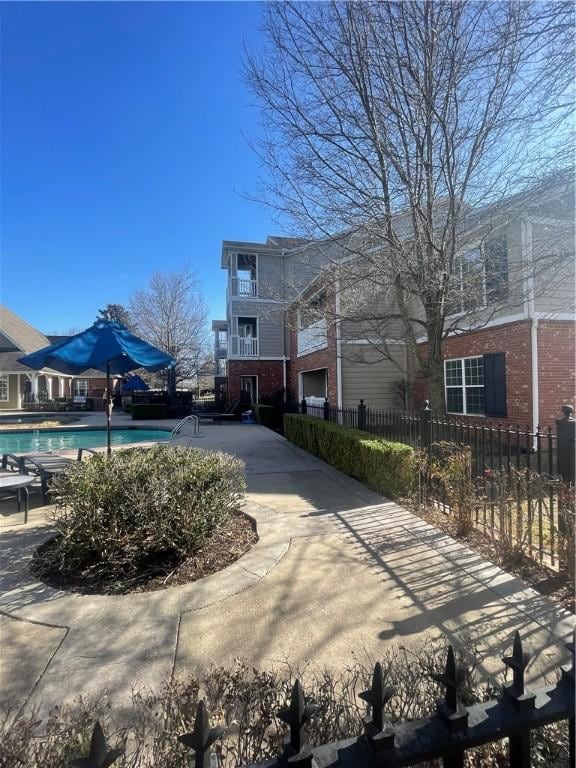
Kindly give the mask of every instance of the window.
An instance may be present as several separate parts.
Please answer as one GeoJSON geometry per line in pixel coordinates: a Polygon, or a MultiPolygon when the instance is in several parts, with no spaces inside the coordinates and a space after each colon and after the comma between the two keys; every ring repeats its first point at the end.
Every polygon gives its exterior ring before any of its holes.
{"type": "Polygon", "coordinates": [[[446,408],[449,413],[455,413],[475,415],[485,415],[484,384],[484,362],[483,357],[474,357],[455,360],[449,360],[445,361],[446,408]]]}
{"type": "Polygon", "coordinates": [[[7,402],[9,399],[9,379],[8,375],[0,375],[0,402],[7,402]]]}
{"type": "Polygon", "coordinates": [[[81,396],[86,397],[88,394],[88,380],[84,379],[74,379],[73,386],[73,396],[81,396]]]}
{"type": "Polygon", "coordinates": [[[450,360],[444,361],[445,377],[446,407],[447,412],[466,415],[484,415],[494,417],[507,417],[505,353],[491,353],[481,356],[450,360]]]}
{"type": "Polygon", "coordinates": [[[507,243],[504,238],[498,238],[484,243],[480,246],[470,250],[455,259],[452,274],[452,295],[449,299],[449,312],[454,313],[461,313],[470,312],[496,302],[508,298],[508,258],[507,243]]]}

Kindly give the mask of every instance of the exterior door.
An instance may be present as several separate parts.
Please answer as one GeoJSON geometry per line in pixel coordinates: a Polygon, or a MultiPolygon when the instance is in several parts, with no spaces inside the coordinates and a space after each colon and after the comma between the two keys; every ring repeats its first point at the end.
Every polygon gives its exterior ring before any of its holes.
{"type": "Polygon", "coordinates": [[[241,394],[244,401],[255,405],[258,401],[257,382],[257,376],[241,376],[241,394]]]}

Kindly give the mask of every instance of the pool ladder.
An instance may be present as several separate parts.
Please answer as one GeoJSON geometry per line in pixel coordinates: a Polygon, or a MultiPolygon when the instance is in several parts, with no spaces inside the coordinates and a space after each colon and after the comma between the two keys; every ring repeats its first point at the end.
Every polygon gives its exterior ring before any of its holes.
{"type": "Polygon", "coordinates": [[[200,423],[199,419],[197,415],[188,415],[180,421],[172,431],[171,434],[171,439],[175,437],[181,431],[185,424],[189,422],[193,422],[193,428],[192,437],[200,437],[200,423]]]}

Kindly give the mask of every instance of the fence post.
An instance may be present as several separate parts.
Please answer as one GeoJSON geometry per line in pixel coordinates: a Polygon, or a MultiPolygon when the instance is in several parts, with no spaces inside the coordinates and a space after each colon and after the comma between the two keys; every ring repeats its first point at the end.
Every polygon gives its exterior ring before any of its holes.
{"type": "Polygon", "coordinates": [[[361,398],[358,407],[358,430],[364,430],[366,426],[366,406],[361,398]]]}
{"type": "Polygon", "coordinates": [[[558,471],[562,479],[566,482],[574,484],[575,480],[575,454],[574,450],[576,437],[576,421],[573,416],[573,410],[572,406],[566,405],[561,408],[564,415],[562,419],[556,421],[557,437],[557,459],[558,471]]]}
{"type": "Polygon", "coordinates": [[[305,415],[307,412],[307,403],[305,398],[303,396],[301,403],[301,413],[305,415]]]}
{"type": "Polygon", "coordinates": [[[432,443],[432,412],[429,401],[427,399],[423,408],[420,413],[420,434],[422,447],[430,454],[432,443]]]}
{"type": "Polygon", "coordinates": [[[328,399],[325,399],[323,406],[323,416],[324,420],[329,420],[330,416],[329,409],[329,403],[328,399]]]}
{"type": "MultiPolygon", "coordinates": [[[[573,406],[566,405],[561,408],[564,415],[562,419],[556,421],[557,449],[557,461],[558,473],[563,482],[573,486],[575,482],[575,456],[576,422],[573,416],[573,406]]],[[[572,489],[561,489],[558,498],[558,537],[559,567],[573,577],[574,571],[574,565],[573,520],[571,520],[570,503],[569,498],[572,494],[572,489]]]]}

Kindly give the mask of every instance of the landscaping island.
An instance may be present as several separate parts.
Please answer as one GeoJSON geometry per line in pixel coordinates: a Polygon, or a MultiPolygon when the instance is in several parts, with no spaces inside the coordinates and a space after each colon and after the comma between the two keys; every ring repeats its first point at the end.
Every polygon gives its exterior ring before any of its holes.
{"type": "Polygon", "coordinates": [[[55,505],[51,519],[57,534],[37,549],[31,563],[32,574],[50,586],[82,593],[115,594],[155,590],[193,581],[220,570],[241,557],[258,540],[253,521],[239,509],[245,488],[244,465],[240,460],[224,453],[203,451],[198,449],[159,445],[153,447],[128,449],[108,456],[100,454],[85,462],[75,463],[64,473],[56,478],[52,491],[55,505]]]}

